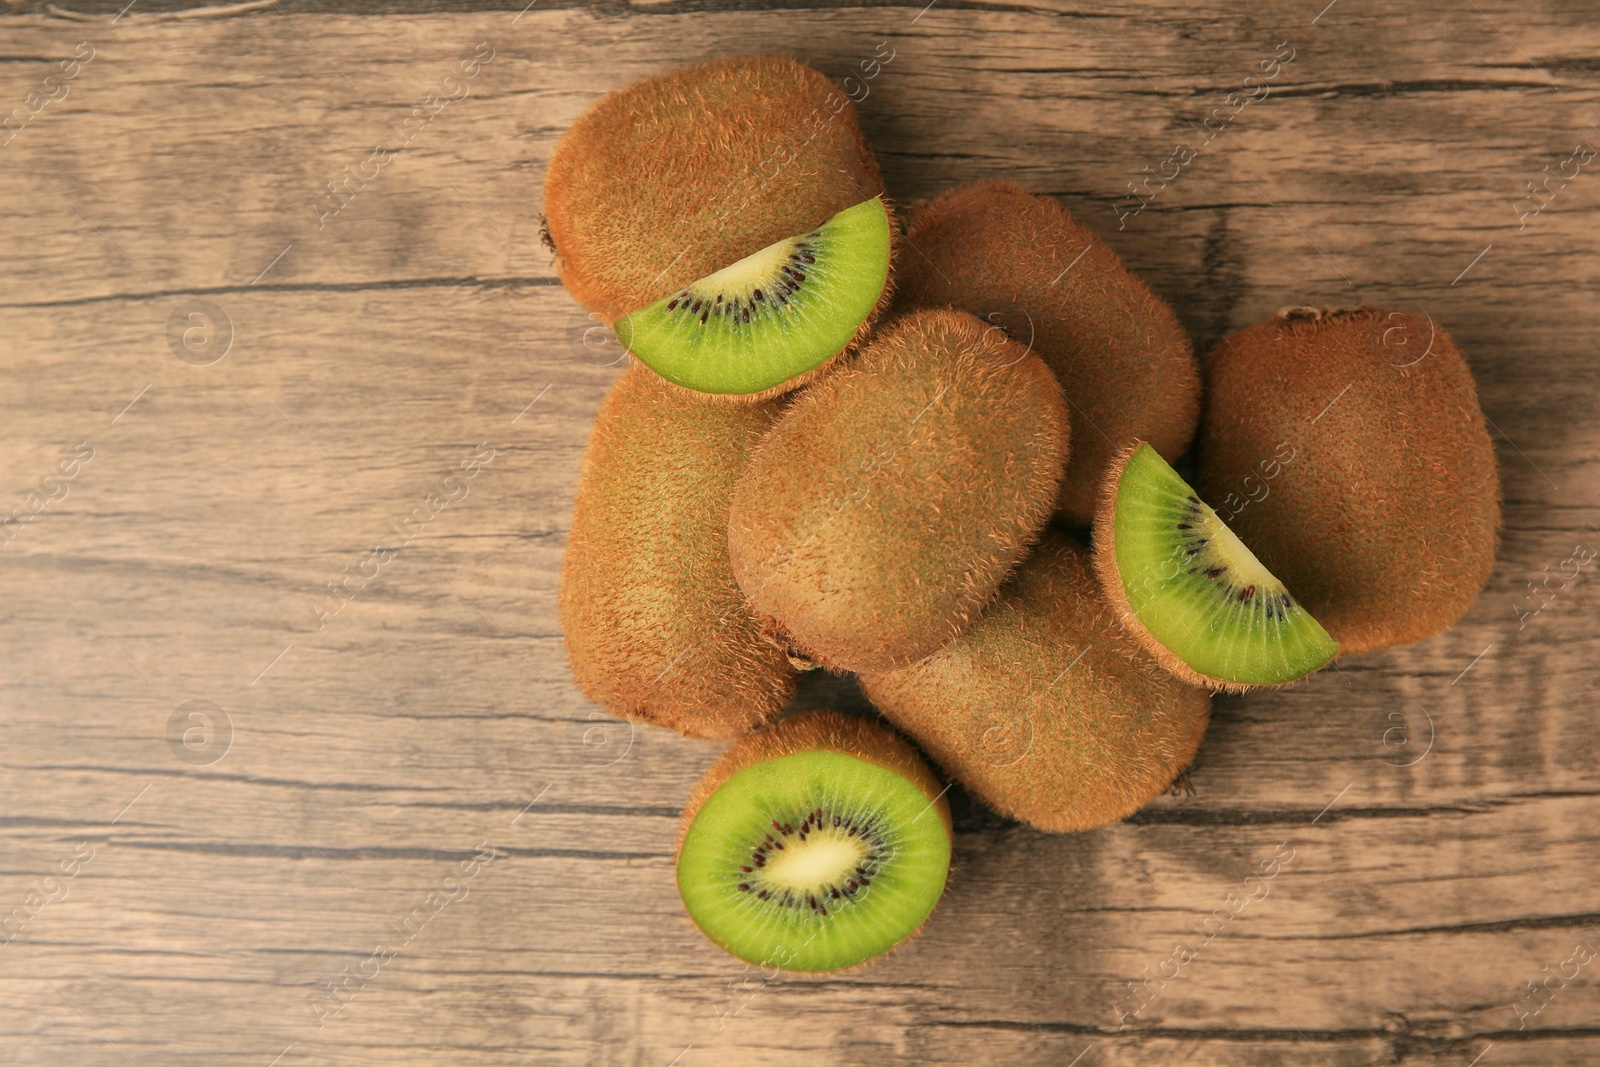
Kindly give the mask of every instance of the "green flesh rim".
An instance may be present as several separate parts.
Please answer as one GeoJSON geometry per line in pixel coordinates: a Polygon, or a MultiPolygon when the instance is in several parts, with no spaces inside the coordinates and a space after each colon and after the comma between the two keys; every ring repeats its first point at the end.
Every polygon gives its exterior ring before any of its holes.
{"type": "Polygon", "coordinates": [[[714,941],[745,962],[786,970],[818,972],[852,966],[890,949],[919,929],[942,895],[950,857],[950,837],[940,811],[914,782],[891,770],[841,752],[814,750],[758,762],[732,775],[701,807],[685,835],[676,870],[679,890],[692,920],[714,941]]]}
{"type": "Polygon", "coordinates": [[[1136,449],[1118,483],[1114,517],[1115,558],[1129,607],[1152,636],[1200,675],[1242,685],[1283,684],[1327,665],[1338,649],[1332,638],[1151,446],[1136,449]]]}
{"type": "Polygon", "coordinates": [[[844,210],[807,234],[786,238],[617,321],[615,328],[620,343],[658,374],[679,385],[707,393],[748,394],[767,390],[816,368],[847,347],[877,305],[887,283],[890,251],[889,219],[882,201],[876,198],[844,210]]]}

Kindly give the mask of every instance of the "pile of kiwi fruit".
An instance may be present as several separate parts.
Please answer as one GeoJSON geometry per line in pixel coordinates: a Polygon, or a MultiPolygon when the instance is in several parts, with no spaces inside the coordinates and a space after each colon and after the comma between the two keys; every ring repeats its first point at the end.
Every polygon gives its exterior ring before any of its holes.
{"type": "Polygon", "coordinates": [[[903,211],[890,200],[850,102],[822,73],[785,56],[727,58],[636,83],[605,96],[562,137],[546,174],[545,224],[563,282],[577,301],[610,324],[632,358],[600,410],[581,474],[558,605],[574,677],[588,696],[616,716],[732,744],[684,806],[676,881],[690,917],[713,942],[748,963],[805,973],[857,966],[919,931],[943,894],[951,857],[951,784],[1005,816],[1049,832],[1083,831],[1126,817],[1168,789],[1196,754],[1216,692],[1293,683],[1343,656],[1420,641],[1454,624],[1481,593],[1494,563],[1501,513],[1496,459],[1466,361],[1432,320],[1384,308],[1294,308],[1228,336],[1201,363],[1175,313],[1058,203],[1006,182],[979,182],[903,211]],[[801,671],[853,673],[879,716],[788,710],[801,671]]]}

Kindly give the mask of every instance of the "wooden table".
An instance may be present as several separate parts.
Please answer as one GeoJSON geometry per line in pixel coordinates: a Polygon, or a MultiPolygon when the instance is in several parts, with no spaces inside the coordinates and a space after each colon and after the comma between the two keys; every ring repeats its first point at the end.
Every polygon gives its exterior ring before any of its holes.
{"type": "MultiPolygon", "coordinates": [[[[318,0],[198,8],[190,0],[10,2],[0,18],[0,163],[4,216],[0,517],[23,509],[0,553],[0,986],[0,1062],[8,1064],[1155,1064],[1600,1064],[1599,961],[1577,961],[1599,947],[1596,569],[1531,595],[1580,546],[1600,546],[1598,175],[1572,161],[1600,143],[1600,28],[1591,3],[1493,0],[1175,5],[1146,2],[743,3],[318,0]],[[893,194],[908,201],[974,178],[1009,178],[1062,199],[1175,305],[1200,347],[1285,305],[1375,303],[1428,311],[1467,352],[1497,437],[1506,497],[1502,555],[1488,591],[1460,626],[1415,647],[1352,659],[1291,689],[1217,700],[1214,724],[1183,787],[1119,826],[1055,837],[1004,823],[962,801],[950,891],[920,940],[858,973],[772,980],[720,954],[686,920],[674,890],[672,852],[679,805],[719,747],[610,721],[577,694],[567,675],[553,604],[577,470],[597,405],[619,369],[559,285],[539,238],[542,175],[555,138],[597,96],[625,82],[722,52],[791,50],[839,79],[892,49],[860,110],[893,194]],[[1231,114],[1229,96],[1284,47],[1293,51],[1267,96],[1231,114]],[[405,122],[433,94],[475,54],[480,69],[429,122],[405,122]],[[1197,157],[1151,198],[1126,197],[1182,143],[1197,157]],[[1278,855],[1267,895],[1237,906],[1244,877],[1278,855]],[[346,574],[362,575],[348,604],[327,595],[346,574]],[[477,456],[476,478],[443,481],[477,456]]],[[[800,702],[861,704],[850,684],[811,678],[800,702]]]]}

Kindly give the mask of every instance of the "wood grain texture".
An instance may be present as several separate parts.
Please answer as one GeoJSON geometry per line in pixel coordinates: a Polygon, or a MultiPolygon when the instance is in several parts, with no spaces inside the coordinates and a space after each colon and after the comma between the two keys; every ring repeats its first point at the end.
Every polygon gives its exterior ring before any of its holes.
{"type": "MultiPolygon", "coordinates": [[[[0,9],[0,106],[29,116],[2,133],[0,516],[56,495],[0,548],[0,924],[0,1061],[9,1064],[1083,1064],[1600,1064],[1596,961],[1538,1004],[1526,989],[1600,936],[1597,575],[1589,568],[1532,616],[1528,588],[1600,533],[1598,176],[1584,169],[1530,218],[1527,186],[1600,137],[1600,26],[1583,3],[1161,5],[783,3],[289,3],[263,8],[27,2],[0,9]],[[717,952],[685,919],[671,880],[677,810],[718,747],[606,720],[570,686],[553,606],[581,451],[617,355],[560,288],[539,238],[541,175],[556,137],[597,96],[627,81],[724,51],[790,50],[842,79],[886,41],[895,51],[859,108],[893,194],[909,203],[971,178],[1008,178],[1059,197],[1175,307],[1201,347],[1290,303],[1379,303],[1428,311],[1467,353],[1496,434],[1507,498],[1502,553],[1488,592],[1460,626],[1418,646],[1350,660],[1290,690],[1223,699],[1185,787],[1105,831],[1053,837],[1001,822],[958,797],[956,864],[947,898],[919,941],[850,975],[769,980],[717,952]],[[1271,89],[1205,141],[1203,124],[1285,40],[1295,51],[1271,89]],[[421,128],[403,122],[482,43],[493,51],[462,98],[421,128]],[[1198,153],[1136,216],[1121,197],[1183,142],[1198,153]],[[326,184],[363,165],[378,145],[397,151],[333,216],[326,184]],[[334,615],[325,584],[362,571],[379,544],[399,551],[334,615]],[[1280,850],[1293,850],[1263,897],[1229,913],[1228,896],[1280,850]],[[1126,984],[1161,969],[1181,941],[1196,954],[1144,1003],[1126,984]],[[65,91],[45,78],[88,50],[65,91]],[[87,447],[70,480],[42,481],[87,447]],[[218,328],[181,342],[200,311],[218,328]]],[[[799,702],[862,706],[849,683],[811,677],[799,702]]]]}

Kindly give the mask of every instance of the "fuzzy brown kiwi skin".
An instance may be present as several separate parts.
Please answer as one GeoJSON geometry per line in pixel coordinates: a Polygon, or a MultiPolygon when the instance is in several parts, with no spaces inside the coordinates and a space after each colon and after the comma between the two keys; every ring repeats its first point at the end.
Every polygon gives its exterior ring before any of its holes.
{"type": "Polygon", "coordinates": [[[1132,456],[1145,442],[1135,442],[1117,450],[1100,486],[1099,501],[1092,531],[1093,568],[1104,595],[1112,607],[1126,632],[1132,637],[1172,675],[1186,684],[1226,692],[1242,692],[1258,686],[1214,677],[1198,672],[1153,636],[1139,619],[1126,595],[1125,587],[1116,561],[1114,521],[1120,481],[1132,456]]]}
{"type": "Polygon", "coordinates": [[[1021,342],[1029,342],[1056,374],[1074,411],[1073,454],[1058,495],[1058,513],[1071,525],[1088,525],[1093,519],[1100,476],[1116,449],[1132,440],[1146,440],[1170,462],[1189,448],[1200,418],[1200,372],[1189,337],[1170,307],[1123,265],[1113,250],[1051,198],[1035,195],[1010,182],[981,182],[948,191],[914,214],[898,286],[901,307],[954,306],[983,317],[1023,310],[1032,324],[1008,323],[1021,342]]]}
{"type": "Polygon", "coordinates": [[[967,632],[923,662],[898,671],[862,676],[863,687],[873,704],[974,795],[1001,814],[1049,832],[1082,831],[1124,818],[1166,791],[1191,762],[1209,721],[1209,693],[1172,677],[1127,634],[1102,595],[1085,551],[1060,533],[1050,531],[984,616],[967,632]],[[1026,721],[1027,747],[1014,759],[986,758],[982,749],[992,729],[1018,730],[1026,721]]]}
{"type": "Polygon", "coordinates": [[[1241,483],[1284,441],[1297,451],[1266,486],[1266,497],[1248,502],[1229,524],[1340,645],[1341,653],[1356,653],[1418,642],[1451,626],[1472,606],[1493,571],[1501,522],[1501,489],[1494,450],[1470,370],[1453,341],[1431,319],[1385,308],[1294,308],[1234,333],[1207,357],[1207,407],[1197,448],[1196,489],[1214,503],[1241,492],[1241,483]]]}
{"type": "Polygon", "coordinates": [[[885,192],[877,163],[861,132],[852,105],[823,74],[785,55],[729,57],[663,74],[613,91],[582,115],[556,145],[546,175],[544,212],[561,280],[578,302],[610,323],[787,236],[805,232],[840,211],[885,192]]]}
{"type": "Polygon", "coordinates": [[[613,714],[701,738],[729,738],[776,719],[794,690],[796,671],[783,652],[763,637],[762,622],[749,609],[731,574],[725,536],[729,495],[745,460],[778,412],[775,404],[733,408],[688,398],[639,366],[620,377],[601,408],[584,461],[557,603],[574,679],[587,696],[613,714]],[[655,576],[649,581],[639,578],[641,568],[655,576]]]}
{"type": "Polygon", "coordinates": [[[892,307],[895,288],[895,265],[900,255],[904,238],[896,221],[895,207],[886,195],[881,200],[888,218],[890,239],[890,259],[884,287],[877,302],[844,348],[817,366],[767,389],[752,393],[707,393],[663,379],[674,389],[718,402],[733,404],[761,403],[805,387],[858,351],[868,339],[884,312],[892,307]]]}
{"type": "MultiPolygon", "coordinates": [[[[795,398],[757,451],[735,491],[728,528],[735,576],[755,609],[805,658],[833,671],[882,671],[908,665],[960,633],[980,613],[1047,522],[1068,451],[1069,418],[1056,381],[1037,357],[971,315],[947,309],[898,314],[874,335],[866,350],[795,398]],[[831,459],[848,451],[846,435],[860,435],[862,445],[901,409],[868,413],[865,409],[941,379],[952,404],[981,395],[980,405],[950,416],[968,439],[993,438],[1004,416],[1025,402],[1033,406],[1039,420],[1007,427],[1018,435],[1005,455],[1022,460],[1011,500],[992,499],[993,511],[974,514],[973,522],[993,522],[992,544],[943,570],[887,584],[875,593],[840,585],[839,570],[848,570],[868,548],[914,566],[919,557],[906,532],[921,528],[947,556],[960,548],[958,528],[942,511],[931,517],[924,508],[926,481],[916,481],[898,455],[872,483],[857,479],[871,497],[835,507],[831,483],[854,477],[831,459]],[[781,575],[764,573],[769,561],[786,550],[781,575]],[[819,517],[830,515],[821,538],[805,533],[819,517]],[[984,433],[972,429],[982,415],[984,433]]],[[[950,488],[962,474],[959,454],[947,462],[930,462],[923,476],[946,482],[945,510],[966,501],[950,488]]],[[[921,559],[935,555],[924,542],[921,559]]],[[[986,474],[979,488],[993,488],[986,474]]]]}

